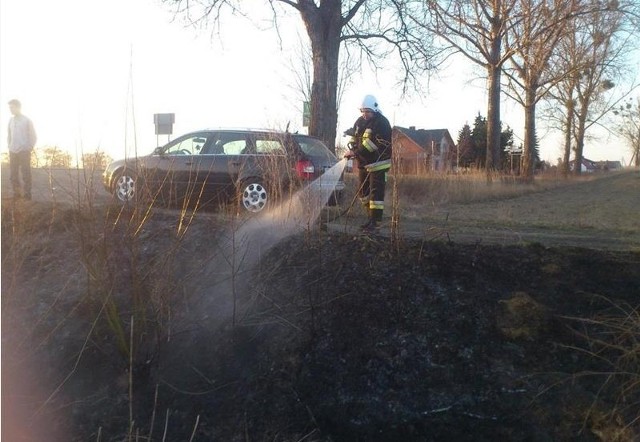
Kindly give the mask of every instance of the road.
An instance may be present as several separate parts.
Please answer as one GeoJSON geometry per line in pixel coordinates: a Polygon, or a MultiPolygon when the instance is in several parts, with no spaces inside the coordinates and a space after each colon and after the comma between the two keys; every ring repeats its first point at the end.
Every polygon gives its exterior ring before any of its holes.
{"type": "MultiPolygon", "coordinates": [[[[83,169],[55,169],[33,168],[32,173],[32,200],[38,202],[49,202],[72,203],[86,200],[90,198],[97,203],[109,202],[110,196],[104,189],[101,180],[101,171],[91,171],[83,169]]],[[[9,168],[7,164],[2,164],[1,171],[1,191],[3,203],[12,199],[12,189],[10,178],[9,168]]]]}

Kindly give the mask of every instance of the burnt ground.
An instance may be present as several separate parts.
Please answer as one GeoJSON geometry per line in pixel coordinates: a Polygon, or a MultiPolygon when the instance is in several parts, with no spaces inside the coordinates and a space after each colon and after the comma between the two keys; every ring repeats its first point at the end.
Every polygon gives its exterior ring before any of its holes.
{"type": "Polygon", "coordinates": [[[364,237],[340,231],[315,229],[289,237],[264,254],[253,271],[237,275],[232,291],[217,270],[229,221],[218,213],[196,216],[189,224],[178,211],[124,212],[107,205],[80,208],[39,202],[2,205],[2,390],[3,438],[16,441],[233,440],[433,441],[466,440],[562,441],[637,440],[640,435],[638,416],[640,405],[638,349],[640,252],[529,243],[485,244],[478,241],[459,242],[445,236],[410,238],[364,237]],[[232,317],[221,307],[235,293],[239,310],[232,317]]]}

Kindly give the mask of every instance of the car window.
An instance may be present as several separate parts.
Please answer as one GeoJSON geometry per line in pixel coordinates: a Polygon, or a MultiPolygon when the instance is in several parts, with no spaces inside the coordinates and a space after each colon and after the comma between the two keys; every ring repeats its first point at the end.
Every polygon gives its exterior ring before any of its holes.
{"type": "Polygon", "coordinates": [[[309,137],[299,136],[295,138],[301,149],[306,155],[314,157],[322,157],[333,158],[335,157],[327,147],[319,140],[309,137]]]}
{"type": "Polygon", "coordinates": [[[255,141],[256,148],[256,152],[260,154],[284,154],[285,152],[281,141],[272,139],[263,139],[257,138],[255,141]]]}
{"type": "Polygon", "coordinates": [[[163,153],[167,155],[197,155],[201,153],[207,142],[207,137],[203,134],[197,134],[176,140],[174,142],[170,143],[164,148],[163,153]]]}
{"type": "Polygon", "coordinates": [[[222,146],[222,152],[227,155],[237,155],[242,154],[246,147],[246,139],[240,140],[234,140],[226,142],[222,146]]]}
{"type": "Polygon", "coordinates": [[[207,152],[208,154],[225,155],[237,155],[246,153],[247,144],[246,137],[243,133],[222,132],[216,134],[212,143],[207,152]]]}

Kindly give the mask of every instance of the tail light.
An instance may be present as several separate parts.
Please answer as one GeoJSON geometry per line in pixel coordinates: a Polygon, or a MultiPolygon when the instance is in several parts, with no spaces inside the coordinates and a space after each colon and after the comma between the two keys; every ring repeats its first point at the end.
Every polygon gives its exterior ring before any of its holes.
{"type": "Polygon", "coordinates": [[[313,179],[315,175],[315,168],[312,162],[308,160],[299,160],[296,164],[296,173],[299,178],[306,180],[313,179]]]}

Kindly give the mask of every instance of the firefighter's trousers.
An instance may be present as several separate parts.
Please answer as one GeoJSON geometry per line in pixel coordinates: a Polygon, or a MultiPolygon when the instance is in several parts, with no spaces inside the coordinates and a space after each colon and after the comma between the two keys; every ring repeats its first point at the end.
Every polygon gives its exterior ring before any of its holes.
{"type": "Polygon", "coordinates": [[[376,221],[381,221],[384,209],[384,203],[386,179],[387,170],[382,170],[370,172],[363,168],[359,168],[359,180],[360,184],[359,191],[359,197],[364,207],[368,209],[369,218],[376,221]]]}

